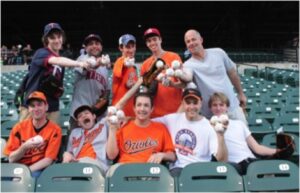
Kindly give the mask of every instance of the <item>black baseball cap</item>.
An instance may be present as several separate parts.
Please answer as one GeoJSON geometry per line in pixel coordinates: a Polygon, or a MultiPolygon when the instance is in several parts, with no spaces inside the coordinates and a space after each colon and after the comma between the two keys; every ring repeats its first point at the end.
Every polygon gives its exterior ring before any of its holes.
{"type": "Polygon", "coordinates": [[[91,40],[95,40],[100,42],[102,45],[102,40],[100,36],[96,34],[89,34],[89,35],[85,37],[83,44],[86,46],[91,40]]]}
{"type": "Polygon", "coordinates": [[[79,107],[75,110],[73,115],[76,120],[78,115],[78,114],[85,110],[89,110],[93,115],[94,113],[91,107],[87,105],[83,105],[79,107]]]}
{"type": "Polygon", "coordinates": [[[201,94],[197,89],[189,88],[187,89],[185,89],[182,95],[182,98],[183,100],[187,98],[187,97],[191,97],[195,98],[199,100],[201,100],[202,96],[201,98],[201,94]]]}

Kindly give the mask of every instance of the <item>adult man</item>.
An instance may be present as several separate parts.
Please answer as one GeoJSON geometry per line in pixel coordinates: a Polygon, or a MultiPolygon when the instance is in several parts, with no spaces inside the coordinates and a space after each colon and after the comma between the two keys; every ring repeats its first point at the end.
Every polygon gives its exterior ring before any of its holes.
{"type": "MultiPolygon", "coordinates": [[[[160,33],[158,29],[154,28],[148,28],[144,33],[144,37],[146,44],[150,51],[151,51],[152,55],[144,61],[141,67],[141,75],[143,75],[150,70],[152,64],[158,59],[164,60],[167,66],[171,67],[173,61],[178,60],[181,64],[181,59],[179,55],[175,53],[164,50],[161,45],[162,43],[162,38],[160,33]]],[[[182,90],[171,86],[165,86],[161,83],[158,83],[157,91],[154,97],[154,107],[155,105],[154,111],[151,116],[154,117],[162,116],[169,113],[173,113],[177,111],[178,107],[180,106],[181,96],[182,90]]],[[[173,80],[170,82],[177,82],[172,78],[173,80]]]]}
{"type": "Polygon", "coordinates": [[[28,165],[34,177],[38,177],[42,170],[51,164],[55,160],[57,159],[57,155],[59,151],[60,146],[62,137],[61,128],[46,117],[46,113],[48,109],[48,104],[45,95],[41,92],[35,91],[29,95],[26,102],[28,106],[29,113],[31,114],[31,118],[27,119],[16,124],[13,128],[11,132],[4,152],[8,156],[10,164],[16,162],[28,165]]]}
{"type": "Polygon", "coordinates": [[[200,92],[196,89],[188,88],[183,92],[182,99],[182,107],[184,111],[183,113],[175,113],[152,119],[165,124],[171,134],[172,140],[175,146],[176,154],[177,159],[175,163],[170,165],[170,171],[173,176],[176,176],[180,175],[182,168],[191,163],[196,162],[219,161],[227,161],[227,150],[224,141],[224,132],[215,132],[210,123],[206,118],[199,114],[201,107],[202,101],[200,92]]]}
{"type": "Polygon", "coordinates": [[[106,171],[108,168],[108,161],[106,157],[105,145],[107,140],[108,130],[105,124],[105,120],[103,119],[97,123],[96,116],[93,111],[91,107],[87,105],[82,105],[75,110],[74,114],[74,118],[77,120],[79,127],[72,130],[69,139],[67,150],[63,156],[63,163],[76,162],[88,162],[97,165],[100,169],[104,177],[106,171]]]}
{"type": "MultiPolygon", "coordinates": [[[[122,56],[117,59],[114,65],[113,71],[112,92],[113,90],[112,101],[112,105],[115,105],[124,95],[135,83],[137,80],[137,72],[134,59],[135,54],[136,50],[136,40],[134,36],[130,34],[123,34],[119,39],[119,50],[121,51],[122,55],[122,56]]],[[[126,105],[123,110],[127,117],[128,116],[134,116],[133,105],[133,98],[126,103],[126,105]]]]}
{"type": "Polygon", "coordinates": [[[128,121],[124,126],[120,127],[120,125],[109,122],[109,132],[107,144],[106,149],[108,158],[112,160],[116,159],[118,156],[118,163],[146,162],[155,163],[160,163],[163,161],[175,161],[174,147],[167,129],[163,124],[151,121],[150,116],[153,110],[153,103],[151,97],[148,93],[137,93],[134,98],[134,111],[136,116],[135,119],[128,121]]]}
{"type": "Polygon", "coordinates": [[[246,102],[246,97],[244,94],[241,86],[239,77],[236,71],[236,66],[222,49],[218,48],[204,49],[203,45],[203,40],[199,32],[193,29],[189,30],[185,33],[184,39],[186,46],[192,55],[192,57],[183,64],[183,68],[189,68],[193,71],[193,75],[194,81],[200,90],[202,94],[203,102],[201,113],[209,119],[212,115],[209,109],[208,104],[209,97],[215,92],[222,92],[229,98],[231,106],[230,106],[228,114],[233,119],[238,119],[243,121],[247,123],[244,113],[240,107],[245,108],[246,102]],[[239,98],[236,97],[234,92],[233,87],[235,88],[239,98]]]}
{"type": "MultiPolygon", "coordinates": [[[[32,59],[29,70],[29,76],[25,88],[25,97],[24,101],[26,101],[31,93],[35,91],[42,91],[46,96],[49,107],[48,112],[48,118],[54,122],[58,123],[59,115],[59,98],[63,93],[63,87],[64,67],[79,67],[90,68],[90,64],[86,62],[82,62],[76,61],[63,57],[59,57],[59,52],[65,39],[65,34],[61,26],[57,23],[50,23],[45,26],[42,41],[44,45],[44,48],[41,48],[36,51],[32,59]]],[[[20,121],[27,119],[29,115],[26,103],[24,102],[20,108],[20,121]]]]}
{"type": "Polygon", "coordinates": [[[71,105],[70,118],[70,128],[72,129],[78,126],[76,123],[75,117],[73,117],[75,110],[82,105],[87,105],[93,107],[98,118],[99,121],[105,111],[105,107],[107,107],[110,90],[108,80],[108,72],[107,67],[102,64],[101,62],[102,44],[102,40],[99,35],[95,34],[90,34],[85,38],[83,43],[87,54],[85,55],[81,55],[76,61],[86,61],[93,56],[96,61],[96,67],[87,71],[86,69],[77,66],[74,70],[75,75],[74,90],[73,97],[71,105]]]}

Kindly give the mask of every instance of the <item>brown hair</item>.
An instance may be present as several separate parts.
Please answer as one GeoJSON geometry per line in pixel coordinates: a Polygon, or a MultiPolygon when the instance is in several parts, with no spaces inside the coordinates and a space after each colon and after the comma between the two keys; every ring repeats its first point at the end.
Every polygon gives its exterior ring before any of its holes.
{"type": "Polygon", "coordinates": [[[134,107],[136,105],[136,101],[138,97],[146,97],[150,99],[150,103],[152,108],[153,106],[153,98],[149,92],[137,92],[134,97],[134,107]]]}
{"type": "Polygon", "coordinates": [[[224,103],[225,103],[228,108],[230,105],[230,104],[229,100],[225,94],[220,92],[217,92],[213,94],[210,98],[208,104],[210,109],[211,107],[213,102],[217,100],[219,100],[224,103]]]}
{"type": "Polygon", "coordinates": [[[45,47],[48,46],[49,40],[48,42],[48,37],[52,38],[54,34],[58,34],[62,35],[63,40],[63,44],[65,43],[66,39],[66,37],[64,31],[61,31],[57,29],[53,29],[55,30],[51,30],[51,32],[47,35],[42,37],[42,42],[45,47]]]}

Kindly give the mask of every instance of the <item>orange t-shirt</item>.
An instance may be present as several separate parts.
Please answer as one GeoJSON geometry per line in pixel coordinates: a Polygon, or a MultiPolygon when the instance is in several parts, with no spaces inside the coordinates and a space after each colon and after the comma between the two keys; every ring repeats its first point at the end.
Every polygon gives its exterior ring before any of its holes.
{"type": "Polygon", "coordinates": [[[36,131],[32,122],[32,117],[21,122],[16,124],[13,128],[10,134],[9,139],[5,148],[4,153],[7,155],[16,150],[20,147],[22,143],[26,142],[29,139],[39,134],[44,140],[44,144],[37,148],[32,148],[27,150],[22,158],[18,162],[29,166],[46,157],[56,161],[57,157],[61,143],[62,135],[61,128],[52,121],[48,121],[46,125],[42,128],[36,131]]]}
{"type": "MultiPolygon", "coordinates": [[[[152,118],[163,116],[167,114],[173,113],[176,112],[180,105],[181,104],[182,90],[177,88],[164,86],[160,83],[159,82],[157,92],[154,98],[154,109],[151,115],[152,118]]],[[[161,58],[165,61],[167,66],[171,67],[172,62],[175,60],[182,62],[182,61],[179,55],[175,53],[171,52],[165,52],[161,58]]],[[[144,61],[141,67],[141,75],[142,75],[150,69],[152,63],[155,62],[155,57],[151,56],[144,61]]]]}
{"type": "Polygon", "coordinates": [[[153,153],[160,152],[175,152],[174,147],[169,133],[166,127],[161,123],[151,121],[150,125],[146,127],[140,127],[135,124],[133,119],[123,127],[118,130],[117,135],[117,139],[119,150],[119,158],[118,162],[122,163],[135,162],[140,162],[145,163],[153,153]]]}
{"type": "MultiPolygon", "coordinates": [[[[137,78],[136,69],[133,67],[127,67],[124,65],[124,61],[125,57],[124,58],[123,56],[118,58],[114,65],[113,71],[112,90],[112,105],[115,105],[125,94],[129,89],[126,85],[128,79],[133,79],[137,82],[137,78]]],[[[123,110],[126,116],[131,116],[131,117],[135,116],[133,109],[133,98],[131,98],[126,104],[123,108],[123,110]]]]}

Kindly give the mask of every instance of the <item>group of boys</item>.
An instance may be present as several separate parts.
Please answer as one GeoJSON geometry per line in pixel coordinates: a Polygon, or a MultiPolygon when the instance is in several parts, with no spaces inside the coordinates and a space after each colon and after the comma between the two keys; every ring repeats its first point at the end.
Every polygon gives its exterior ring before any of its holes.
{"type": "Polygon", "coordinates": [[[278,150],[259,145],[255,140],[246,125],[246,120],[238,104],[238,99],[231,92],[233,85],[237,90],[241,106],[245,104],[246,97],[242,91],[238,76],[235,70],[235,65],[222,49],[204,49],[202,45],[202,38],[197,30],[189,30],[185,35],[185,42],[193,57],[183,64],[178,54],[164,50],[161,45],[162,39],[159,29],[150,28],[143,33],[146,45],[153,54],[142,63],[140,71],[142,76],[148,72],[156,60],[162,59],[167,67],[171,67],[174,60],[180,61],[181,67],[189,68],[192,73],[187,73],[185,77],[177,78],[172,77],[169,84],[154,80],[156,87],[155,94],[147,92],[135,92],[143,82],[134,60],[136,49],[136,38],[130,34],[125,34],[119,38],[119,49],[123,55],[116,60],[113,68],[112,93],[112,105],[124,110],[126,116],[133,117],[125,121],[111,121],[101,110],[106,109],[110,90],[108,83],[107,61],[103,61],[102,48],[102,40],[98,34],[91,34],[84,39],[84,44],[87,55],[81,57],[76,61],[60,57],[57,53],[64,39],[64,32],[58,23],[52,23],[45,26],[43,39],[45,47],[37,51],[33,59],[29,72],[33,75],[27,85],[27,90],[22,109],[28,110],[29,118],[18,123],[12,130],[5,150],[10,162],[19,162],[28,165],[33,172],[39,173],[55,161],[59,150],[62,136],[60,128],[56,125],[59,97],[54,96],[39,84],[42,78],[48,71],[54,75],[58,72],[60,81],[62,82],[65,67],[75,67],[76,80],[74,86],[74,93],[71,108],[71,132],[68,143],[67,150],[63,155],[63,162],[90,162],[98,165],[104,176],[109,169],[109,160],[120,163],[145,162],[157,163],[170,162],[170,170],[173,175],[179,175],[182,168],[190,163],[205,161],[225,161],[234,162],[241,173],[245,170],[246,166],[240,164],[247,160],[256,159],[251,150],[260,155],[274,155],[278,150]],[[223,131],[216,131],[208,119],[212,116],[209,112],[219,116],[227,113],[235,120],[229,119],[223,131]],[[185,83],[194,80],[198,88],[184,88],[174,83],[179,82],[185,83]],[[92,55],[95,59],[95,65],[88,61],[92,55]],[[34,76],[34,72],[44,72],[38,78],[34,76]],[[124,104],[118,103],[129,93],[124,104]],[[205,68],[199,71],[198,63],[205,68]],[[217,61],[219,66],[212,67],[217,61]],[[52,112],[48,110],[54,104],[52,112]],[[49,118],[49,112],[55,115],[49,118]],[[183,112],[176,112],[179,108],[183,112]],[[212,80],[214,76],[216,83],[212,80]],[[225,63],[220,65],[220,61],[225,63]]]}

